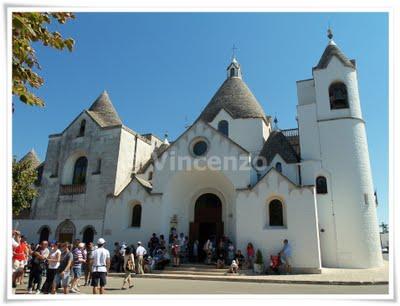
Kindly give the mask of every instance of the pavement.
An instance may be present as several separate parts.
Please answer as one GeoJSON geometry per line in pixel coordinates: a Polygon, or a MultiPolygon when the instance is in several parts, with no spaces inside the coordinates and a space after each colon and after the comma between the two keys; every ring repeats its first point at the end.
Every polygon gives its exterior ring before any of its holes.
{"type": "MultiPolygon", "coordinates": [[[[121,290],[122,282],[122,278],[118,277],[108,277],[105,294],[126,294],[130,295],[145,294],[388,294],[388,285],[331,285],[307,284],[284,284],[262,283],[240,282],[214,281],[189,280],[169,279],[158,279],[134,278],[134,287],[127,290],[121,290]]],[[[69,294],[74,296],[81,295],[92,294],[92,288],[89,286],[80,286],[81,294],[69,294]]],[[[18,286],[16,294],[26,294],[26,290],[25,286],[18,286]]],[[[63,294],[59,292],[54,298],[64,298],[63,294]]],[[[44,297],[45,295],[33,295],[36,297],[44,297]]],[[[29,299],[30,295],[24,296],[29,299]]],[[[53,295],[49,295],[45,297],[50,297],[53,295]]]]}
{"type": "MultiPolygon", "coordinates": [[[[383,267],[371,269],[333,269],[323,268],[321,274],[273,275],[256,275],[249,271],[244,271],[239,275],[228,274],[223,270],[218,270],[211,266],[205,267],[204,265],[192,266],[187,265],[178,269],[170,267],[160,272],[141,275],[135,275],[133,279],[135,286],[127,290],[121,290],[123,273],[109,273],[106,294],[218,294],[231,293],[240,294],[249,293],[272,294],[388,294],[388,279],[389,267],[386,255],[383,267]]],[[[93,289],[89,286],[80,286],[81,294],[91,294],[93,289]]],[[[27,294],[26,285],[19,285],[15,294],[27,294]]],[[[29,280],[25,276],[25,284],[29,280]]]]}
{"type": "MultiPolygon", "coordinates": [[[[343,269],[323,268],[320,274],[303,274],[281,275],[257,275],[250,271],[244,271],[239,275],[234,275],[224,272],[227,270],[218,270],[211,267],[193,268],[190,265],[184,266],[179,269],[169,267],[165,270],[147,274],[134,276],[138,278],[165,279],[218,281],[241,282],[266,283],[303,284],[334,285],[387,285],[389,277],[389,263],[385,259],[382,267],[370,269],[343,269]]],[[[121,276],[124,274],[110,273],[110,276],[121,276]]]]}

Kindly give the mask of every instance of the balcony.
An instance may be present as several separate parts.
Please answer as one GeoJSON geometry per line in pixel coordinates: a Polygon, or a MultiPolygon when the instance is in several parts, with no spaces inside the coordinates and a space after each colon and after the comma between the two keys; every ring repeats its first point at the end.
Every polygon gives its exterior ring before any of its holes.
{"type": "Polygon", "coordinates": [[[289,137],[297,137],[299,136],[299,132],[298,128],[295,128],[291,129],[281,130],[281,132],[282,132],[284,136],[289,137]]]}
{"type": "Polygon", "coordinates": [[[84,184],[72,184],[70,185],[60,185],[59,194],[62,195],[68,195],[81,194],[86,192],[86,185],[84,184]]]}

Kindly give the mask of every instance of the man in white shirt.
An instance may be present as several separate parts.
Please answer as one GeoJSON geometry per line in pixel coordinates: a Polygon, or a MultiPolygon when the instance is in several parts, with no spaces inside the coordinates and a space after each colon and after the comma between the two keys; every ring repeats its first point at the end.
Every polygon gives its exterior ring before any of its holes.
{"type": "Polygon", "coordinates": [[[141,242],[139,240],[138,245],[138,246],[136,250],[136,255],[138,259],[138,273],[140,274],[144,274],[143,265],[144,267],[144,255],[148,254],[147,253],[146,249],[143,247],[141,242]]]}
{"type": "Polygon", "coordinates": [[[93,294],[97,294],[97,288],[100,284],[100,289],[99,293],[104,295],[104,288],[106,284],[107,271],[109,270],[110,266],[110,254],[108,250],[103,247],[106,241],[102,238],[99,238],[97,242],[98,248],[93,251],[92,278],[91,284],[93,288],[93,294]]]}

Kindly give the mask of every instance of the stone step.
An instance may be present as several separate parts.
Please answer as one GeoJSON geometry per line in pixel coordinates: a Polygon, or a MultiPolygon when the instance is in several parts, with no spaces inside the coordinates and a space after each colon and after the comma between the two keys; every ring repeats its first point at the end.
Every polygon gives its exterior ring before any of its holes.
{"type": "Polygon", "coordinates": [[[135,277],[140,278],[146,278],[165,279],[169,279],[192,280],[215,280],[213,281],[222,280],[229,280],[234,279],[241,276],[246,276],[242,274],[232,274],[230,273],[214,275],[210,274],[194,274],[192,273],[188,274],[188,273],[184,274],[164,272],[165,273],[151,273],[140,275],[139,274],[135,275],[135,277]]]}
{"type": "Polygon", "coordinates": [[[223,269],[216,269],[215,267],[211,268],[207,268],[189,267],[184,267],[180,266],[182,267],[165,267],[164,271],[181,271],[189,273],[192,272],[223,272],[228,270],[228,267],[227,267],[223,269]]]}
{"type": "Polygon", "coordinates": [[[190,270],[192,271],[184,270],[177,270],[167,269],[169,270],[154,271],[151,273],[158,274],[165,274],[184,275],[207,275],[214,276],[222,275],[222,276],[226,274],[228,270],[226,269],[221,269],[217,271],[206,271],[190,270]]]}
{"type": "MultiPolygon", "coordinates": [[[[206,264],[198,263],[194,264],[186,263],[182,264],[182,262],[179,267],[180,268],[193,268],[210,269],[215,269],[216,264],[206,264]]],[[[175,268],[177,267],[173,267],[172,264],[167,267],[175,268]]]]}
{"type": "MultiPolygon", "coordinates": [[[[229,268],[229,266],[225,266],[225,268],[223,269],[217,269],[215,264],[211,265],[199,264],[182,264],[178,267],[168,266],[165,267],[165,270],[172,270],[191,271],[213,271],[218,272],[226,270],[230,269],[229,268]]],[[[244,269],[241,271],[250,271],[252,270],[244,269]]]]}
{"type": "Polygon", "coordinates": [[[150,273],[152,274],[135,275],[135,277],[140,278],[167,279],[193,280],[212,281],[219,281],[242,282],[260,283],[283,284],[293,284],[316,285],[355,285],[359,286],[364,285],[387,285],[389,281],[362,281],[337,280],[306,279],[295,279],[293,275],[289,276],[285,275],[255,275],[251,276],[234,274],[227,273],[229,274],[223,276],[199,275],[193,275],[189,274],[185,275],[173,274],[158,274],[150,273]]]}

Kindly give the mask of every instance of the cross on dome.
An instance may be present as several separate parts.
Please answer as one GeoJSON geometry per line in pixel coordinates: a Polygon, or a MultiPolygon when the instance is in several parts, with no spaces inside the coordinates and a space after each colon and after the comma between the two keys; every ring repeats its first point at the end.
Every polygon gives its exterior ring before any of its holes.
{"type": "Polygon", "coordinates": [[[235,61],[236,59],[236,50],[238,50],[238,48],[234,45],[236,44],[233,44],[232,51],[232,61],[235,61]]]}

